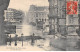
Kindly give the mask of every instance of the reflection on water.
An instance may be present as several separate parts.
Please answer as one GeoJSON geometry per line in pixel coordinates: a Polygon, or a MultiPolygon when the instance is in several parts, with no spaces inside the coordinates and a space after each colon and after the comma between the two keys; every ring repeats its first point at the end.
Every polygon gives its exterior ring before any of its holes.
{"type": "Polygon", "coordinates": [[[32,27],[29,25],[23,25],[22,32],[24,35],[25,36],[30,36],[30,32],[32,31],[32,27]]]}

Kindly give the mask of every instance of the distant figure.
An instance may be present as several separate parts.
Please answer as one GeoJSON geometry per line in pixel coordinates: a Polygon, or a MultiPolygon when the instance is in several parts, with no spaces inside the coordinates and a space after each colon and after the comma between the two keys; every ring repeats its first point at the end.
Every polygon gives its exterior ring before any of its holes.
{"type": "Polygon", "coordinates": [[[23,32],[21,35],[22,45],[23,47],[23,32]]]}
{"type": "Polygon", "coordinates": [[[17,46],[17,37],[18,35],[16,33],[15,38],[15,46],[17,46]]]}
{"type": "Polygon", "coordinates": [[[9,39],[9,35],[7,33],[6,37],[6,41],[8,46],[9,39]]]}
{"type": "Polygon", "coordinates": [[[35,35],[33,32],[33,37],[35,35]]]}
{"type": "Polygon", "coordinates": [[[35,41],[34,34],[35,36],[34,32],[32,36],[31,34],[31,45],[34,45],[35,41]]]}
{"type": "Polygon", "coordinates": [[[9,43],[10,41],[9,45],[11,46],[11,40],[12,42],[11,36],[10,34],[9,43]]]}

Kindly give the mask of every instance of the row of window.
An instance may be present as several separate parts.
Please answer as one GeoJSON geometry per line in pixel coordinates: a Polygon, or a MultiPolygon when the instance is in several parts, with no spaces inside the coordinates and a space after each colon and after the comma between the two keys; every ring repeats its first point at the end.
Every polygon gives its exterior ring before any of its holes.
{"type": "Polygon", "coordinates": [[[34,17],[42,17],[40,16],[44,17],[47,17],[48,14],[46,13],[31,13],[28,15],[30,15],[34,17]]]}
{"type": "Polygon", "coordinates": [[[48,21],[50,19],[36,19],[36,21],[48,21]]]}

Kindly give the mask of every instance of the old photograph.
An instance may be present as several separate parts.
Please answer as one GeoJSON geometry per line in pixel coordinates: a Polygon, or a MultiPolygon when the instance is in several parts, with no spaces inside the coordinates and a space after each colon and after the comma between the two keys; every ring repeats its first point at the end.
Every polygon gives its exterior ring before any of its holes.
{"type": "Polygon", "coordinates": [[[0,0],[0,51],[80,51],[80,0],[0,0]]]}

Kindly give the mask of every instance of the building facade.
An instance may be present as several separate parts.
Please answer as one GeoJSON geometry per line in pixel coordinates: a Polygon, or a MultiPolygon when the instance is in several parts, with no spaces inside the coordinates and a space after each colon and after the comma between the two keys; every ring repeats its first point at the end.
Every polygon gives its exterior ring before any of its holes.
{"type": "Polygon", "coordinates": [[[38,30],[39,29],[45,29],[46,32],[49,28],[48,27],[49,23],[48,18],[48,12],[49,14],[48,6],[41,6],[31,5],[29,9],[27,17],[28,17],[28,21],[27,19],[28,23],[35,23],[38,30]]]}
{"type": "Polygon", "coordinates": [[[6,10],[5,11],[5,15],[4,13],[5,21],[4,19],[5,23],[5,33],[14,34],[15,33],[19,33],[17,31],[21,30],[22,26],[21,27],[22,23],[23,19],[22,20],[23,14],[21,11],[15,9],[9,8],[6,10]]]}
{"type": "Polygon", "coordinates": [[[57,33],[58,32],[62,34],[65,34],[66,29],[66,25],[65,27],[66,23],[66,13],[65,15],[66,11],[66,10],[65,6],[66,8],[65,0],[48,0],[49,2],[49,34],[52,35],[57,33]]]}
{"type": "MultiPolygon", "coordinates": [[[[76,31],[79,27],[79,15],[78,17],[79,13],[79,7],[78,9],[79,5],[79,0],[72,0],[72,1],[77,2],[77,6],[75,7],[77,7],[76,12],[77,10],[77,14],[67,14],[66,17],[66,21],[67,31],[68,35],[77,35],[76,31]]],[[[65,1],[68,3],[69,1],[70,3],[70,0],[65,1]]]]}
{"type": "Polygon", "coordinates": [[[4,21],[4,10],[7,10],[10,0],[0,0],[0,45],[6,45],[6,37],[4,33],[4,24],[5,26],[4,21]]]}
{"type": "Polygon", "coordinates": [[[79,0],[48,0],[49,1],[49,31],[50,31],[50,34],[55,34],[56,32],[60,33],[61,35],[66,35],[67,34],[69,35],[69,34],[76,34],[76,29],[79,28],[79,0]],[[77,2],[77,14],[67,14],[67,10],[66,9],[67,9],[67,3],[71,1],[77,2]],[[54,27],[53,27],[54,24],[54,27]],[[55,12],[55,11],[57,11],[55,12]],[[56,13],[56,12],[58,12],[56,13]],[[54,21],[54,23],[53,22],[54,21]]]}
{"type": "Polygon", "coordinates": [[[18,10],[10,8],[9,7],[6,11],[5,9],[5,15],[4,13],[5,21],[12,22],[19,22],[17,23],[22,22],[22,12],[18,10]]]}

